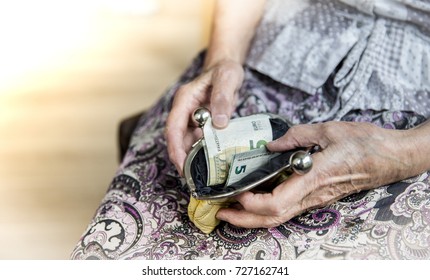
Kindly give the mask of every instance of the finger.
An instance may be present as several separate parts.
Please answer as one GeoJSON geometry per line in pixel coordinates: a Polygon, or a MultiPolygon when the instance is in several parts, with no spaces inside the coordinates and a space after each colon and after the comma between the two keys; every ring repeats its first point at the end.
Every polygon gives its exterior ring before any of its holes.
{"type": "Polygon", "coordinates": [[[277,217],[275,217],[260,215],[248,212],[244,210],[241,210],[229,208],[221,208],[217,213],[216,217],[220,220],[225,221],[229,223],[238,227],[249,228],[269,228],[279,226],[283,221],[277,217]]]}
{"type": "Polygon", "coordinates": [[[182,171],[186,156],[185,148],[182,139],[184,139],[184,131],[181,127],[180,123],[175,116],[177,115],[173,110],[169,116],[166,125],[165,132],[167,144],[168,154],[171,161],[175,166],[177,170],[182,177],[182,171]]]}
{"type": "Polygon", "coordinates": [[[323,132],[323,124],[305,124],[291,127],[284,136],[274,141],[268,143],[267,146],[268,149],[273,152],[277,152],[289,150],[302,147],[309,147],[317,145],[321,147],[325,147],[325,138],[323,132]]]}
{"type": "MultiPolygon", "coordinates": [[[[174,140],[169,140],[168,143],[175,142],[180,142],[176,140],[179,139],[183,140],[180,146],[176,143],[171,144],[170,146],[168,145],[169,157],[172,156],[171,160],[174,164],[178,171],[181,176],[183,175],[183,170],[186,158],[191,149],[193,144],[200,138],[202,137],[202,129],[198,128],[189,127],[186,132],[184,138],[175,137],[174,140]],[[171,152],[169,149],[173,149],[172,154],[170,154],[171,152]]],[[[169,132],[169,129],[165,130],[169,132]]]]}
{"type": "Polygon", "coordinates": [[[185,139],[187,139],[186,135],[190,118],[191,113],[191,108],[188,107],[183,93],[183,89],[179,89],[174,101],[171,112],[170,112],[166,122],[165,135],[167,143],[168,153],[170,159],[177,169],[180,174],[182,175],[183,166],[185,161],[186,155],[185,139]]]}
{"type": "Polygon", "coordinates": [[[277,202],[278,198],[272,193],[259,193],[245,192],[235,197],[235,198],[241,205],[245,211],[251,213],[266,216],[278,216],[283,214],[281,210],[279,209],[281,205],[277,202]]]}
{"type": "Polygon", "coordinates": [[[316,179],[316,173],[314,169],[303,175],[292,174],[288,179],[284,181],[273,189],[273,191],[269,193],[253,193],[249,191],[238,195],[235,198],[247,212],[268,216],[287,216],[303,210],[302,208],[302,202],[309,194],[312,190],[316,179]]]}
{"type": "Polygon", "coordinates": [[[213,125],[218,128],[223,128],[227,126],[230,119],[231,115],[234,110],[236,101],[236,92],[241,85],[242,81],[242,76],[241,72],[236,71],[244,71],[241,69],[231,69],[225,70],[215,71],[213,78],[213,82],[210,103],[212,118],[213,125]]]}
{"type": "Polygon", "coordinates": [[[193,127],[189,127],[184,139],[183,144],[184,142],[184,149],[187,155],[191,149],[193,144],[196,143],[197,140],[201,138],[203,133],[201,128],[193,127]]]}

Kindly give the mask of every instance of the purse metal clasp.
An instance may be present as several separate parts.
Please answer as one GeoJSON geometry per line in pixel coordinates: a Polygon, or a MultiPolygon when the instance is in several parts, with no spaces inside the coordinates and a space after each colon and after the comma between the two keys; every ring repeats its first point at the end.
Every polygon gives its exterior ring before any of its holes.
{"type": "MultiPolygon", "coordinates": [[[[271,183],[275,184],[277,178],[282,177],[282,175],[290,175],[294,173],[302,175],[310,171],[313,164],[311,154],[317,150],[315,147],[305,150],[288,151],[281,154],[278,158],[278,162],[268,174],[266,173],[261,176],[257,176],[253,181],[245,181],[241,183],[230,186],[216,185],[218,186],[203,186],[196,184],[195,177],[198,177],[193,170],[193,164],[203,164],[198,160],[194,163],[198,155],[204,148],[204,136],[191,146],[192,148],[187,156],[184,167],[183,173],[187,184],[192,196],[197,199],[204,200],[211,200],[222,199],[234,196],[246,191],[253,189],[266,183],[271,183]]],[[[198,108],[193,115],[194,120],[202,129],[210,116],[210,112],[204,108],[198,108]]]]}

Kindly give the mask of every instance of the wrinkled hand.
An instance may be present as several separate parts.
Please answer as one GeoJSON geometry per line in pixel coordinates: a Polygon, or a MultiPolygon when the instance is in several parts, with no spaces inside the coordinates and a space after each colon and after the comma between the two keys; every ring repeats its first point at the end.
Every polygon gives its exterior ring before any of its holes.
{"type": "Polygon", "coordinates": [[[240,203],[234,208],[222,209],[217,213],[217,218],[228,222],[237,226],[249,228],[263,227],[267,228],[277,226],[303,212],[311,209],[326,206],[350,194],[384,185],[407,178],[417,174],[410,174],[412,163],[410,156],[402,153],[402,146],[407,145],[404,136],[405,132],[380,128],[371,124],[365,123],[329,122],[323,124],[301,125],[293,127],[281,138],[268,144],[268,149],[272,151],[284,151],[293,149],[297,147],[310,147],[316,145],[320,146],[321,152],[313,154],[313,167],[310,172],[302,176],[295,174],[274,189],[271,193],[259,194],[248,192],[238,195],[235,199],[240,203]]]}
{"type": "Polygon", "coordinates": [[[214,126],[220,128],[226,127],[235,108],[236,104],[236,93],[242,84],[244,75],[243,67],[239,63],[232,61],[221,61],[200,74],[197,78],[186,84],[181,86],[176,93],[172,108],[167,120],[165,133],[167,142],[169,157],[172,162],[176,167],[181,176],[182,175],[185,158],[192,144],[198,140],[201,136],[201,129],[194,124],[191,119],[193,113],[197,108],[202,106],[207,108],[211,111],[212,121],[214,126]]]}

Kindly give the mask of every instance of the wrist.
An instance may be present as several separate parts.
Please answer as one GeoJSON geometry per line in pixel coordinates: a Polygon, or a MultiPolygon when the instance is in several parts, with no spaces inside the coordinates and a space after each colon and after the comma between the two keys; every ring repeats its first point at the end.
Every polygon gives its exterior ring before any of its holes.
{"type": "Polygon", "coordinates": [[[410,147],[410,151],[412,159],[417,170],[418,174],[428,170],[430,170],[430,156],[429,158],[430,150],[430,137],[429,139],[430,131],[430,121],[426,121],[426,122],[416,127],[409,130],[408,131],[410,135],[408,140],[411,142],[410,147]]]}
{"type": "Polygon", "coordinates": [[[221,61],[228,60],[243,65],[247,54],[250,43],[254,35],[255,30],[263,13],[265,0],[257,0],[253,1],[241,0],[219,0],[216,2],[213,22],[208,50],[203,69],[207,69],[221,61]],[[242,12],[246,9],[246,13],[242,12]]]}
{"type": "Polygon", "coordinates": [[[402,135],[400,139],[400,144],[398,148],[402,162],[405,162],[408,169],[406,172],[408,178],[410,177],[418,175],[430,169],[430,161],[428,156],[430,153],[428,138],[430,132],[428,123],[427,126],[428,127],[422,126],[406,130],[399,131],[402,135]]]}
{"type": "Polygon", "coordinates": [[[214,50],[214,48],[209,48],[206,55],[203,67],[203,70],[207,70],[215,66],[216,65],[227,63],[236,64],[242,66],[244,61],[244,57],[240,54],[234,51],[235,50],[222,49],[222,50],[218,48],[218,49],[214,50]]]}

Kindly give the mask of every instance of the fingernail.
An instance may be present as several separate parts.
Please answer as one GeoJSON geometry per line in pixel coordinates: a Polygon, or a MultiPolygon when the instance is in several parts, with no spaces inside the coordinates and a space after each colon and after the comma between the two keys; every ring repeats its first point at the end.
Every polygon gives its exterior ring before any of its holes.
{"type": "Polygon", "coordinates": [[[228,115],[215,115],[213,118],[213,124],[217,127],[223,128],[227,126],[229,119],[227,116],[228,115]]]}

